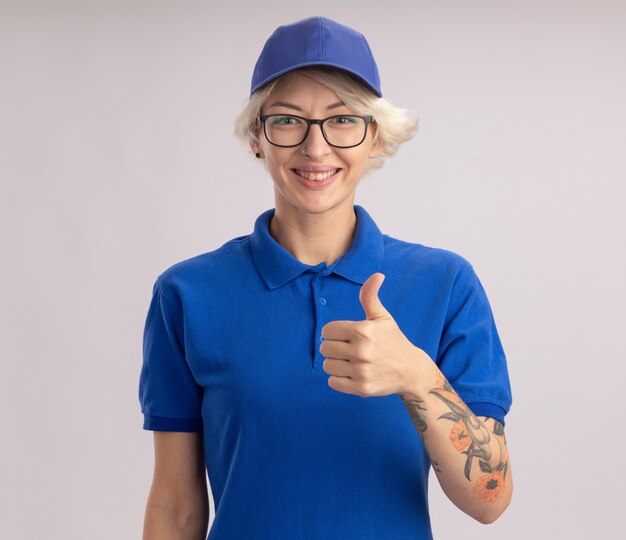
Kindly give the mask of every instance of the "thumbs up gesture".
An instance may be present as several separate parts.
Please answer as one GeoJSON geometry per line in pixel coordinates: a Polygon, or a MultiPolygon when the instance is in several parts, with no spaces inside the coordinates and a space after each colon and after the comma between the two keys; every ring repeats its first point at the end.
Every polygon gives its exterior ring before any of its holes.
{"type": "Polygon", "coordinates": [[[359,299],[364,309],[366,318],[361,321],[331,321],[322,328],[323,341],[319,350],[324,357],[323,370],[329,374],[328,385],[336,391],[365,397],[384,396],[395,393],[402,394],[410,392],[415,384],[421,370],[427,368],[427,361],[432,362],[426,353],[411,343],[399,328],[391,314],[385,308],[378,297],[378,292],[385,278],[382,273],[374,273],[365,281],[360,290],[359,299]]]}

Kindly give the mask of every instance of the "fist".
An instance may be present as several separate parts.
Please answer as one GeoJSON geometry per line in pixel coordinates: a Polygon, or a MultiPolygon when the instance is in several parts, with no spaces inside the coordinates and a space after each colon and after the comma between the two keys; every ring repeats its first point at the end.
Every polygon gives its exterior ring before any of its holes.
{"type": "Polygon", "coordinates": [[[391,314],[385,308],[377,295],[385,277],[382,273],[374,273],[365,281],[360,290],[359,299],[365,313],[365,319],[358,321],[331,321],[322,328],[322,335],[324,339],[319,348],[320,352],[325,358],[323,365],[324,371],[329,374],[328,385],[336,391],[365,397],[384,396],[396,393],[401,394],[410,391],[421,366],[428,357],[426,353],[411,343],[399,328],[391,314]]]}

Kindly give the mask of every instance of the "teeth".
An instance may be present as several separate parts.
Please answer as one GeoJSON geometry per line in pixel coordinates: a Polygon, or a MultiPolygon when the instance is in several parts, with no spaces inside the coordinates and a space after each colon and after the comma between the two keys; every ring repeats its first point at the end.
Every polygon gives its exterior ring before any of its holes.
{"type": "Polygon", "coordinates": [[[296,170],[297,174],[307,179],[317,181],[324,180],[328,178],[336,173],[337,169],[329,171],[322,173],[310,173],[298,170],[296,170]]]}

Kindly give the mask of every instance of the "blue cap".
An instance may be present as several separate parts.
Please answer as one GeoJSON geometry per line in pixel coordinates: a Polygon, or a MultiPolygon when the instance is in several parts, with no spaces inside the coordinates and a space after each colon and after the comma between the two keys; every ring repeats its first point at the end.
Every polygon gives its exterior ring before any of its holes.
{"type": "Polygon", "coordinates": [[[355,30],[325,17],[311,17],[286,25],[279,26],[267,40],[254,68],[251,85],[251,95],[258,89],[278,77],[292,70],[309,66],[328,66],[340,69],[354,76],[379,97],[382,97],[378,69],[368,43],[363,35],[355,30]]]}

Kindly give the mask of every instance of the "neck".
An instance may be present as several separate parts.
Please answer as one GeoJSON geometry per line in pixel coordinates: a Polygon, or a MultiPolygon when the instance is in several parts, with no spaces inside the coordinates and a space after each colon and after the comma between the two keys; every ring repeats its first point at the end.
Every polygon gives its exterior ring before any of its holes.
{"type": "Polygon", "coordinates": [[[270,234],[279,244],[301,262],[310,265],[316,265],[321,262],[325,262],[330,265],[347,251],[356,230],[356,216],[352,203],[321,214],[280,212],[278,205],[270,224],[270,234]]]}

